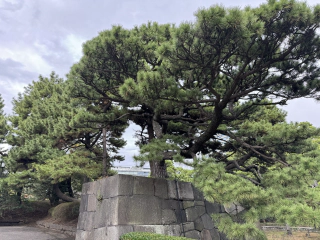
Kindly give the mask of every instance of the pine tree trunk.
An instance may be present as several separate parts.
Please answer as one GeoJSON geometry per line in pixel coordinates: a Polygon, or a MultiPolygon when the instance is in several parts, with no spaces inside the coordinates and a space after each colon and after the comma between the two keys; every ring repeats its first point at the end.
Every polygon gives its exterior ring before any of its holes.
{"type": "MultiPolygon", "coordinates": [[[[167,178],[168,176],[166,165],[164,160],[160,161],[154,161],[150,160],[149,163],[150,165],[151,177],[158,178],[167,178]]],[[[147,128],[148,132],[149,140],[150,141],[155,138],[153,126],[152,124],[149,124],[147,128]]]]}
{"type": "Polygon", "coordinates": [[[56,195],[62,200],[68,202],[78,202],[79,200],[75,198],[68,196],[61,192],[60,188],[59,187],[59,183],[57,183],[53,185],[53,190],[56,195]]]}
{"type": "Polygon", "coordinates": [[[73,192],[71,178],[68,178],[66,181],[68,192],[70,197],[74,198],[74,193],[73,192]]]}
{"type": "Polygon", "coordinates": [[[151,173],[151,177],[158,178],[167,178],[168,176],[166,165],[164,160],[162,161],[149,161],[151,173]]]}
{"type": "Polygon", "coordinates": [[[22,196],[23,187],[19,187],[16,194],[18,203],[19,203],[20,206],[22,202],[21,196],[22,196]]]}
{"type": "Polygon", "coordinates": [[[107,156],[106,141],[106,129],[105,127],[102,129],[103,133],[103,169],[102,176],[105,177],[107,176],[107,156]]]}

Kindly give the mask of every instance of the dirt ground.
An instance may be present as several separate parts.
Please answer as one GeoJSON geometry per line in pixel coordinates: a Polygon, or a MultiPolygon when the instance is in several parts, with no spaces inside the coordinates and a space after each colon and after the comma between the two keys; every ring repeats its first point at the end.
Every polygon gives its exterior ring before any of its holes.
{"type": "Polygon", "coordinates": [[[305,239],[320,240],[320,233],[310,233],[310,236],[306,236],[306,233],[308,232],[296,232],[294,231],[292,235],[286,235],[288,234],[284,231],[265,231],[265,232],[267,236],[268,240],[301,240],[305,239]]]}

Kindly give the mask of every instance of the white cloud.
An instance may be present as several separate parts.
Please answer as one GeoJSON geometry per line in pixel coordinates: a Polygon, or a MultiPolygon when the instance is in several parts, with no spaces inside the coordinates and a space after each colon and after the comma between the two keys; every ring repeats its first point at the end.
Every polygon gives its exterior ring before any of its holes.
{"type": "Polygon", "coordinates": [[[0,0],[0,9],[12,11],[16,11],[19,10],[23,7],[24,3],[24,1],[22,0],[0,0]]]}
{"type": "Polygon", "coordinates": [[[5,88],[7,91],[12,92],[20,92],[20,93],[24,91],[24,87],[28,86],[27,85],[26,83],[18,82],[0,81],[0,86],[5,88]]]}
{"type": "MultiPolygon", "coordinates": [[[[24,70],[31,72],[36,72],[37,74],[48,75],[53,69],[53,68],[48,62],[43,59],[39,52],[34,49],[30,48],[17,47],[14,49],[3,48],[1,49],[0,47],[0,54],[2,58],[9,58],[18,62],[22,62],[24,66],[24,70]]],[[[31,78],[30,81],[32,80],[31,78]]]]}
{"type": "Polygon", "coordinates": [[[82,37],[74,35],[75,34],[70,34],[63,40],[63,44],[66,48],[68,52],[72,55],[73,61],[77,62],[78,61],[79,61],[82,56],[82,44],[86,41],[82,37]]]}

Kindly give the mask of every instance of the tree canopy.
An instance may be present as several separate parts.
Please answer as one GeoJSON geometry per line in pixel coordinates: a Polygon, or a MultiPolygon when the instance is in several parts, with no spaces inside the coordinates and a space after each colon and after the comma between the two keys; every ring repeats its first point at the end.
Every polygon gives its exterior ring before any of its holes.
{"type": "MultiPolygon", "coordinates": [[[[141,143],[155,144],[159,151],[159,141],[171,142],[180,149],[163,149],[164,159],[172,158],[176,153],[185,158],[195,158],[196,154],[221,152],[219,139],[232,137],[233,133],[227,129],[237,122],[246,119],[253,111],[258,111],[261,106],[273,104],[284,104],[289,100],[302,97],[318,97],[320,71],[317,65],[320,43],[317,31],[319,24],[319,6],[311,8],[304,3],[292,1],[270,1],[257,8],[232,8],[228,9],[218,6],[198,10],[195,23],[184,23],[179,26],[165,25],[150,23],[128,30],[118,26],[100,33],[99,36],[85,43],[83,47],[84,57],[72,67],[69,78],[73,82],[77,97],[92,100],[107,99],[128,108],[128,117],[141,126],[141,143]]],[[[265,151],[264,158],[272,158],[276,161],[285,161],[278,157],[273,156],[274,152],[265,151]]],[[[261,153],[254,152],[252,146],[247,142],[247,149],[251,148],[254,155],[261,155],[261,153]]],[[[236,140],[241,144],[242,138],[237,136],[236,140]]]]}
{"type": "MultiPolygon", "coordinates": [[[[219,6],[197,10],[195,22],[185,22],[178,26],[167,24],[148,23],[131,29],[125,29],[120,26],[102,32],[96,37],[83,45],[83,58],[73,66],[68,77],[74,88],[76,98],[92,101],[107,100],[120,105],[128,112],[124,115],[140,126],[138,143],[141,150],[137,160],[150,161],[152,176],[165,177],[165,160],[173,159],[180,161],[192,158],[196,173],[196,183],[204,192],[208,199],[228,203],[235,200],[244,205],[249,201],[254,207],[254,200],[261,193],[264,197],[258,198],[268,202],[266,194],[274,193],[276,198],[290,198],[290,194],[284,195],[276,194],[276,185],[272,185],[270,176],[291,171],[303,172],[310,177],[302,186],[307,189],[311,181],[310,169],[303,165],[304,159],[312,160],[306,156],[316,149],[310,140],[318,135],[318,130],[306,123],[285,123],[285,113],[274,106],[286,104],[289,100],[305,97],[318,99],[320,87],[318,62],[320,50],[319,26],[320,20],[320,6],[310,7],[305,3],[292,0],[272,0],[255,8],[226,8],[219,6]],[[224,190],[230,189],[230,195],[223,196],[224,190]],[[214,195],[212,189],[220,190],[214,195]]],[[[256,239],[264,237],[245,216],[239,223],[240,228],[244,230],[237,233],[238,239],[246,238],[251,231],[256,239]],[[250,225],[240,225],[243,219],[250,225]]],[[[247,215],[253,214],[253,207],[248,209],[247,215]]],[[[231,222],[225,217],[222,224],[231,222]]],[[[313,164],[317,163],[318,158],[313,158],[313,164]]],[[[255,210],[263,216],[262,211],[255,210]]]]}

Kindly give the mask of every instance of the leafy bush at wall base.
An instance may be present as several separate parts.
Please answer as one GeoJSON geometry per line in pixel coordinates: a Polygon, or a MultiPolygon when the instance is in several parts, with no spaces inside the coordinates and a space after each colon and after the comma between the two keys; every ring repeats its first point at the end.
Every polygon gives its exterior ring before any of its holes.
{"type": "Polygon", "coordinates": [[[65,203],[62,203],[60,204],[50,211],[51,212],[51,216],[55,219],[66,221],[75,219],[78,217],[79,213],[80,202],[69,202],[65,203]]]}
{"type": "Polygon", "coordinates": [[[1,218],[5,211],[8,210],[13,210],[19,208],[21,206],[17,196],[14,191],[10,192],[6,190],[8,189],[1,189],[0,192],[0,218],[1,218]]]}
{"type": "Polygon", "coordinates": [[[181,240],[185,239],[186,240],[191,238],[182,237],[170,236],[147,232],[131,232],[126,234],[125,234],[120,237],[120,240],[181,240]]]}

